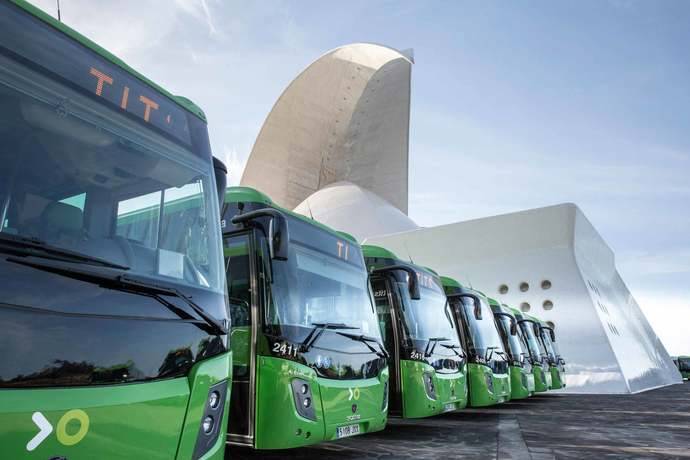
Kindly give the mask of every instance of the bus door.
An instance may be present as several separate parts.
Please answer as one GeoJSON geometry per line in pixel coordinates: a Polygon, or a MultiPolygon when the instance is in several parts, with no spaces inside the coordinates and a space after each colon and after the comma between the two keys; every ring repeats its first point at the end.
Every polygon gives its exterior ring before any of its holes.
{"type": "Polygon", "coordinates": [[[233,370],[229,428],[230,440],[242,444],[251,444],[253,436],[254,390],[254,374],[255,361],[254,344],[256,309],[256,300],[254,294],[257,290],[255,272],[256,260],[254,256],[252,234],[247,232],[234,234],[224,239],[224,251],[226,266],[227,286],[231,317],[231,346],[233,353],[233,370]]]}
{"type": "Polygon", "coordinates": [[[371,286],[373,291],[379,324],[384,345],[390,355],[389,362],[389,414],[398,415],[402,415],[402,405],[401,388],[399,374],[399,364],[400,354],[396,314],[394,307],[394,286],[388,278],[378,277],[371,277],[371,286]]]}

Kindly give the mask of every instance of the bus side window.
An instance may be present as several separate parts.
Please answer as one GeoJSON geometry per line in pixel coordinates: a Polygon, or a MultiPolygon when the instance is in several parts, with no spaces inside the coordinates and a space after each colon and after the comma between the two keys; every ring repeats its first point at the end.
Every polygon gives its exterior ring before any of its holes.
{"type": "Polygon", "coordinates": [[[85,208],[86,193],[82,193],[60,200],[60,203],[68,204],[79,209],[83,212],[85,208]]]}
{"type": "Polygon", "coordinates": [[[120,201],[117,206],[116,235],[123,237],[128,240],[135,241],[144,246],[151,248],[156,248],[157,246],[161,196],[161,192],[159,191],[120,201]]]}
{"type": "Polygon", "coordinates": [[[224,252],[226,264],[227,289],[230,300],[231,332],[231,347],[233,351],[233,381],[248,383],[250,370],[249,366],[250,360],[251,326],[251,305],[250,250],[249,237],[245,234],[228,237],[224,243],[224,252]]]}
{"type": "Polygon", "coordinates": [[[391,307],[387,290],[387,282],[383,279],[371,279],[371,285],[374,296],[376,311],[381,332],[384,344],[388,350],[393,350],[393,329],[391,311],[391,307]]]}
{"type": "Polygon", "coordinates": [[[272,281],[271,272],[271,266],[272,262],[270,258],[269,250],[267,241],[262,238],[261,240],[261,246],[258,254],[260,258],[258,262],[260,283],[261,305],[263,305],[266,317],[264,324],[274,324],[278,323],[277,318],[269,319],[269,315],[277,316],[277,311],[274,304],[271,288],[272,281]]]}
{"type": "Polygon", "coordinates": [[[224,249],[226,260],[226,270],[228,295],[231,299],[231,323],[233,328],[249,326],[250,322],[249,311],[251,303],[250,284],[249,241],[247,235],[239,235],[226,240],[224,249]]]}

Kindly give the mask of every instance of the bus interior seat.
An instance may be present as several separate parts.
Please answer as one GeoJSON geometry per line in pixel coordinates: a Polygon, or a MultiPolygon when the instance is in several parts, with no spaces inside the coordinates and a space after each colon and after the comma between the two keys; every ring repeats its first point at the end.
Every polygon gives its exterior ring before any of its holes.
{"type": "Polygon", "coordinates": [[[83,234],[83,214],[82,210],[76,207],[65,203],[57,202],[50,202],[42,212],[40,218],[40,238],[49,242],[60,242],[64,243],[65,241],[74,245],[83,234]]]}
{"type": "Polygon", "coordinates": [[[133,260],[131,247],[123,238],[111,238],[95,237],[89,234],[84,228],[84,214],[80,208],[61,202],[50,202],[41,213],[39,232],[40,238],[48,243],[74,250],[119,264],[129,266],[133,260]]]}

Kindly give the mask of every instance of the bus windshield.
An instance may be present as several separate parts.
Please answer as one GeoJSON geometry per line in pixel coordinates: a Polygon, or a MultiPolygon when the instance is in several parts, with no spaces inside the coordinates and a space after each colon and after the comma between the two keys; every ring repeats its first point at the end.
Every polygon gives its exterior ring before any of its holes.
{"type": "Polygon", "coordinates": [[[678,360],[677,359],[679,371],[684,372],[690,372],[690,358],[684,357],[679,357],[678,360]]]}
{"type": "Polygon", "coordinates": [[[548,329],[541,326],[540,331],[541,337],[547,352],[549,358],[551,362],[555,362],[557,355],[554,347],[554,343],[551,341],[551,337],[548,329]]]}
{"type": "MultiPolygon", "coordinates": [[[[361,252],[353,245],[349,246],[348,258],[359,263],[354,263],[296,242],[291,241],[288,261],[272,261],[273,272],[272,299],[266,310],[266,324],[273,329],[280,328],[280,335],[300,343],[310,331],[319,324],[340,324],[346,327],[342,332],[362,334],[380,340],[380,332],[368,285],[367,273],[362,263],[361,252]]],[[[317,347],[328,342],[319,340],[317,347]]]]}
{"type": "Polygon", "coordinates": [[[527,342],[531,357],[536,362],[540,362],[542,354],[541,348],[538,342],[538,340],[534,332],[534,323],[530,320],[523,320],[519,322],[520,327],[527,342]]]}
{"type": "Polygon", "coordinates": [[[217,221],[217,201],[210,157],[205,158],[137,122],[119,114],[77,91],[62,85],[14,61],[0,56],[0,132],[3,142],[0,153],[0,248],[24,241],[104,260],[126,269],[128,273],[159,279],[169,283],[192,286],[222,293],[224,283],[221,271],[220,225],[217,221]]]}
{"type": "MultiPolygon", "coordinates": [[[[430,339],[437,338],[447,339],[442,342],[447,345],[459,345],[458,333],[454,325],[450,311],[447,303],[447,299],[440,285],[432,277],[424,276],[428,282],[420,284],[421,299],[413,300],[410,296],[407,278],[410,275],[406,274],[396,280],[398,291],[402,297],[403,303],[402,313],[404,317],[403,328],[407,338],[413,341],[421,341],[426,342],[430,339]]],[[[435,350],[440,348],[435,346],[435,350]]]]}
{"type": "Polygon", "coordinates": [[[511,356],[514,361],[520,361],[520,357],[524,352],[518,335],[510,335],[511,325],[511,318],[502,314],[498,315],[497,319],[500,324],[501,333],[505,335],[509,350],[508,350],[511,356]]]}
{"type": "Polygon", "coordinates": [[[494,321],[492,310],[482,297],[477,297],[480,299],[481,319],[477,319],[475,315],[475,304],[476,300],[472,297],[466,296],[461,296],[460,300],[463,308],[464,318],[467,323],[468,329],[468,340],[469,352],[475,356],[480,358],[487,359],[493,354],[504,352],[503,346],[494,321]]]}

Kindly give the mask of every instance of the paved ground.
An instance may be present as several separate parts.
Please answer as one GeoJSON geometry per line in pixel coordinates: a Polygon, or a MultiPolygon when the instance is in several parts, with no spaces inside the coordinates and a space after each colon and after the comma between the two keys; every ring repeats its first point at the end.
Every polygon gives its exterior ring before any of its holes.
{"type": "Polygon", "coordinates": [[[690,458],[690,384],[686,383],[635,395],[607,396],[563,395],[550,394],[540,395],[521,402],[510,402],[494,408],[465,410],[461,412],[415,421],[390,419],[386,431],[296,450],[269,452],[254,452],[245,449],[229,448],[227,459],[304,459],[309,458],[332,459],[443,459],[459,458],[478,459],[567,459],[690,458]]]}

